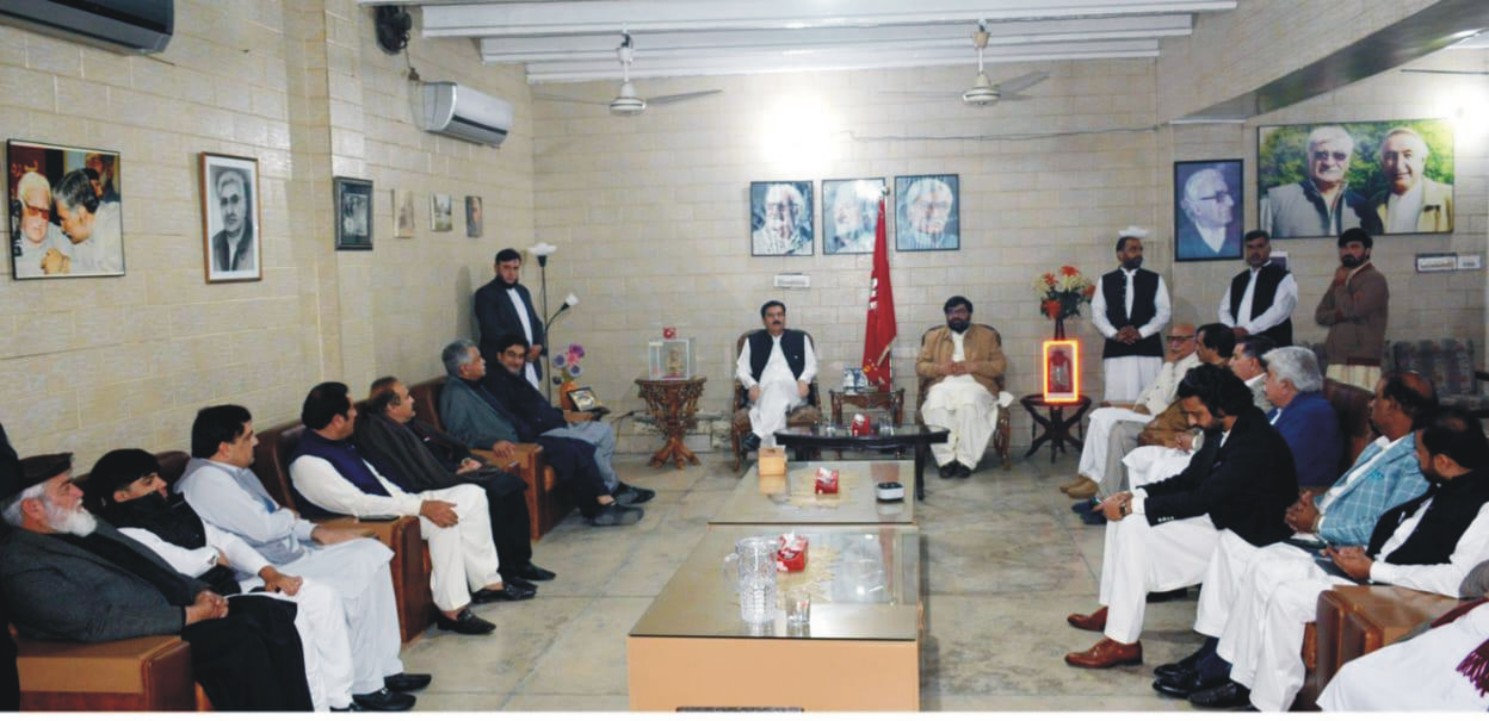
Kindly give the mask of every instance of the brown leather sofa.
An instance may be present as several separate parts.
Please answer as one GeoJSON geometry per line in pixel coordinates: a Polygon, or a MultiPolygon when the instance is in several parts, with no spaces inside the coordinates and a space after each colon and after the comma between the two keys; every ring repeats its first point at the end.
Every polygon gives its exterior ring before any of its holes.
{"type": "MultiPolygon", "coordinates": [[[[312,519],[335,526],[370,530],[375,537],[394,551],[391,570],[402,640],[408,642],[421,633],[434,621],[437,610],[434,606],[430,584],[430,564],[426,545],[421,536],[418,517],[403,516],[391,521],[361,521],[345,516],[326,519],[312,519]]],[[[307,515],[297,506],[288,471],[288,459],[305,430],[302,423],[295,421],[258,432],[259,445],[255,449],[253,471],[260,478],[268,492],[282,505],[307,515]]]]}
{"type": "MultiPolygon", "coordinates": [[[[99,643],[79,643],[16,638],[21,711],[96,711],[211,710],[210,704],[195,683],[191,667],[190,645],[177,636],[159,635],[99,643]]],[[[169,451],[155,454],[162,467],[161,476],[172,485],[182,476],[189,456],[183,451],[169,451]]],[[[76,474],[77,480],[85,480],[88,474],[76,474]]]]}
{"type": "MultiPolygon", "coordinates": [[[[573,507],[566,494],[558,488],[556,474],[545,462],[541,446],[534,444],[517,444],[517,451],[513,456],[499,460],[487,449],[472,449],[472,453],[491,464],[503,467],[522,478],[526,483],[525,497],[530,517],[530,539],[536,541],[561,521],[573,507]]],[[[438,412],[440,395],[447,377],[440,377],[409,386],[409,392],[414,401],[416,410],[420,417],[441,431],[445,430],[438,412]]]]}

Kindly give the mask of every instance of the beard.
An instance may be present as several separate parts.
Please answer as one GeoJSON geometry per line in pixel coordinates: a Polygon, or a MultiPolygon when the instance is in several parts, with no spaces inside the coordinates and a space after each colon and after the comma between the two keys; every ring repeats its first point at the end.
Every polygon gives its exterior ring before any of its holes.
{"type": "Polygon", "coordinates": [[[947,325],[950,330],[958,334],[963,333],[970,327],[970,321],[958,319],[959,320],[948,321],[947,325]]]}
{"type": "Polygon", "coordinates": [[[71,510],[53,504],[44,495],[42,499],[46,515],[47,524],[54,532],[84,537],[91,535],[97,529],[97,520],[95,516],[80,506],[71,510]]]}
{"type": "Polygon", "coordinates": [[[1353,256],[1346,256],[1341,259],[1341,263],[1344,267],[1352,269],[1361,266],[1369,258],[1357,258],[1353,256]]]}
{"type": "Polygon", "coordinates": [[[1142,267],[1143,261],[1143,257],[1137,257],[1126,260],[1122,263],[1123,267],[1128,270],[1136,270],[1142,267]]]}

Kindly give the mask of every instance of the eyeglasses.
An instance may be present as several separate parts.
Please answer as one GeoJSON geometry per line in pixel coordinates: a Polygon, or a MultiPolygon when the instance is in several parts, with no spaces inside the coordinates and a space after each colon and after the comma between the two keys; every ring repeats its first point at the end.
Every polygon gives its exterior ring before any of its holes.
{"type": "Polygon", "coordinates": [[[1204,201],[1219,202],[1234,201],[1234,196],[1226,190],[1221,190],[1212,195],[1200,197],[1199,200],[1204,201]]]}
{"type": "Polygon", "coordinates": [[[51,216],[51,211],[49,207],[40,207],[27,203],[23,204],[24,215],[28,217],[37,217],[43,220],[49,221],[51,216]]]}
{"type": "Polygon", "coordinates": [[[1312,160],[1322,161],[1331,159],[1336,162],[1343,163],[1349,159],[1350,154],[1336,151],[1332,153],[1328,151],[1316,151],[1312,153],[1312,160]]]}
{"type": "Polygon", "coordinates": [[[1183,342],[1191,340],[1196,337],[1193,335],[1171,335],[1167,338],[1169,343],[1183,342]]]}

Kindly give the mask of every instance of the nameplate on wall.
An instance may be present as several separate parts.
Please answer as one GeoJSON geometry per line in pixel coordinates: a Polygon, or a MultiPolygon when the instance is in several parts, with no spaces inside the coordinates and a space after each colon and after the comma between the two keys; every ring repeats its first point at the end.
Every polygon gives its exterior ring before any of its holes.
{"type": "Polygon", "coordinates": [[[804,273],[783,273],[774,275],[774,287],[778,288],[793,289],[807,289],[811,287],[810,276],[804,273]]]}

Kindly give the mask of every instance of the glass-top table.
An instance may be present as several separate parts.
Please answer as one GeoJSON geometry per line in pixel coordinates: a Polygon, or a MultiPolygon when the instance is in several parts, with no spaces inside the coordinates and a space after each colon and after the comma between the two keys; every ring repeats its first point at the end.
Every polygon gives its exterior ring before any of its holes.
{"type": "Polygon", "coordinates": [[[718,524],[909,524],[914,522],[915,498],[908,487],[915,471],[910,460],[857,461],[824,461],[788,463],[786,476],[762,476],[749,472],[709,523],[718,524]],[[839,471],[839,492],[835,494],[815,494],[815,478],[819,467],[839,471]],[[892,481],[905,485],[903,501],[879,502],[876,496],[876,484],[892,481]]]}
{"type": "Polygon", "coordinates": [[[871,435],[853,435],[848,427],[829,423],[823,423],[808,427],[788,428],[774,432],[776,442],[787,448],[796,449],[798,460],[805,460],[804,453],[808,449],[897,450],[913,449],[915,454],[914,474],[915,480],[915,498],[924,499],[924,464],[929,455],[929,444],[947,442],[950,433],[944,428],[915,423],[907,424],[874,426],[871,435]]]}
{"type": "Polygon", "coordinates": [[[807,566],[800,572],[778,574],[778,606],[772,622],[752,626],[741,619],[737,593],[722,573],[722,564],[738,539],[750,536],[775,536],[792,529],[788,526],[713,525],[629,633],[627,641],[630,706],[632,710],[744,709],[777,708],[808,710],[918,710],[922,572],[920,533],[912,526],[806,526],[793,529],[809,539],[807,566]],[[790,590],[805,590],[812,598],[809,625],[788,628],[780,600],[790,590]]]}

